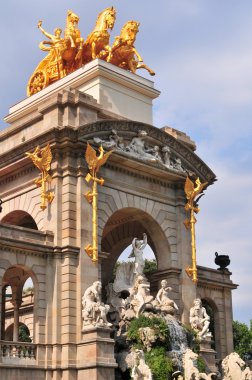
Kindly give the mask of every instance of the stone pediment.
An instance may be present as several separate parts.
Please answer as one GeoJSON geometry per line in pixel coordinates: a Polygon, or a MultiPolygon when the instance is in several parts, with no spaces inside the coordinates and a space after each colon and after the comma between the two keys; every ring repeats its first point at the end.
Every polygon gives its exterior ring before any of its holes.
{"type": "Polygon", "coordinates": [[[210,184],[216,180],[216,176],[206,164],[185,144],[163,130],[157,128],[147,124],[139,122],[120,120],[108,120],[97,122],[79,127],[78,132],[78,138],[82,141],[86,140],[93,144],[98,146],[102,144],[105,149],[113,149],[114,153],[130,160],[134,160],[157,168],[175,175],[186,177],[187,172],[193,172],[199,177],[210,184]]]}

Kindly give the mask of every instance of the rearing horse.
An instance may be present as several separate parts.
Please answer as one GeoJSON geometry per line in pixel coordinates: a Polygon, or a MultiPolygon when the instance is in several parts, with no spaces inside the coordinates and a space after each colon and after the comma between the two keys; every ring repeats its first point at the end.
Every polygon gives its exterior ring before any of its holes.
{"type": "Polygon", "coordinates": [[[68,10],[66,22],[66,27],[64,33],[64,38],[66,42],[66,48],[62,56],[62,57],[66,64],[66,73],[68,74],[72,72],[81,67],[82,61],[82,50],[84,41],[80,34],[80,30],[78,28],[79,17],[75,13],[70,10],[68,10]]]}
{"type": "Polygon", "coordinates": [[[115,41],[112,47],[110,58],[108,56],[107,61],[115,65],[135,73],[137,69],[143,68],[147,70],[151,75],[155,75],[154,71],[150,69],[147,65],[143,63],[143,59],[142,58],[136,49],[134,45],[137,32],[138,34],[140,23],[135,21],[128,21],[121,30],[120,36],[116,37],[115,41]]]}
{"type": "Polygon", "coordinates": [[[108,33],[108,29],[112,30],[115,22],[116,16],[116,11],[112,6],[111,8],[107,8],[99,14],[96,23],[94,30],[90,33],[85,42],[83,46],[83,50],[82,59],[84,64],[89,62],[97,58],[106,59],[110,59],[111,52],[111,48],[109,45],[110,34],[108,33]]]}

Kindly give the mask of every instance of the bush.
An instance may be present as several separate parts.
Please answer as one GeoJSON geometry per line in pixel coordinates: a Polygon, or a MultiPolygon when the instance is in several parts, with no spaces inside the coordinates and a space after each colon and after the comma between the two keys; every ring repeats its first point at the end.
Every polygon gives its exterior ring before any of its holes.
{"type": "Polygon", "coordinates": [[[158,346],[162,344],[163,347],[167,348],[169,345],[169,331],[168,327],[166,323],[163,319],[155,317],[151,318],[148,318],[142,315],[139,318],[133,319],[131,323],[130,324],[127,334],[127,338],[131,341],[132,341],[133,345],[135,348],[144,349],[143,343],[142,342],[140,338],[139,331],[140,328],[149,327],[154,329],[158,336],[158,338],[156,342],[155,341],[155,346],[158,346]]]}
{"type": "Polygon", "coordinates": [[[204,373],[206,372],[206,366],[205,362],[201,356],[200,355],[197,359],[197,367],[199,371],[199,372],[204,373]]]}
{"type": "Polygon", "coordinates": [[[166,355],[166,351],[164,347],[154,347],[150,352],[146,352],[145,355],[145,360],[147,364],[150,368],[152,373],[155,380],[167,380],[168,376],[172,376],[171,375],[174,371],[171,359],[168,359],[166,355]]]}
{"type": "Polygon", "coordinates": [[[233,335],[234,347],[234,351],[238,353],[241,358],[245,360],[245,359],[251,355],[252,355],[252,319],[250,322],[250,327],[248,327],[245,323],[241,323],[237,321],[233,321],[233,335]]]}
{"type": "Polygon", "coordinates": [[[189,325],[183,325],[183,329],[184,328],[186,332],[187,340],[188,347],[192,349],[192,351],[198,354],[199,354],[200,348],[200,342],[197,336],[197,332],[189,325]]]}

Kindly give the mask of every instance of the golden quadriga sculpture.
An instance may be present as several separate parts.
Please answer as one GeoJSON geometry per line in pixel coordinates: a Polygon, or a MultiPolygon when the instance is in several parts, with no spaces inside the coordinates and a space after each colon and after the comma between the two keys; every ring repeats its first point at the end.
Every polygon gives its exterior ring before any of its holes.
{"type": "Polygon", "coordinates": [[[62,29],[56,28],[53,34],[48,33],[42,26],[42,21],[38,21],[38,28],[48,39],[39,44],[40,49],[48,53],[46,57],[39,63],[29,80],[27,87],[27,95],[30,96],[40,91],[52,83],[62,78],[78,69],[83,65],[97,58],[105,60],[117,66],[135,73],[137,69],[144,68],[152,75],[156,74],[144,64],[142,58],[134,46],[137,32],[138,34],[140,22],[130,21],[125,24],[121,31],[120,36],[116,37],[115,41],[112,47],[109,45],[110,35],[108,31],[113,29],[116,18],[116,11],[112,6],[101,12],[98,16],[94,30],[90,33],[85,42],[81,35],[80,31],[78,28],[79,17],[72,11],[68,10],[66,21],[66,26],[64,32],[64,37],[62,37],[62,29]]]}
{"type": "Polygon", "coordinates": [[[97,205],[98,197],[97,184],[104,185],[104,178],[97,178],[97,173],[102,165],[104,165],[107,160],[113,151],[110,151],[104,154],[104,151],[102,146],[99,147],[99,154],[100,155],[96,156],[96,152],[88,143],[86,148],[85,158],[89,168],[89,172],[85,178],[88,183],[92,180],[93,182],[92,191],[89,191],[85,194],[84,194],[88,202],[92,204],[92,233],[93,241],[92,245],[88,244],[85,248],[86,253],[91,257],[93,262],[97,262],[98,258],[98,226],[97,205]]]}
{"type": "Polygon", "coordinates": [[[200,210],[198,206],[198,202],[200,198],[203,194],[201,194],[203,190],[208,183],[206,182],[202,184],[199,178],[196,179],[195,183],[187,176],[184,189],[186,196],[187,200],[187,204],[185,205],[185,209],[189,214],[189,218],[184,221],[184,224],[186,228],[191,230],[191,238],[192,260],[192,267],[188,267],[186,270],[188,276],[192,277],[192,281],[196,284],[198,280],[197,277],[196,249],[195,226],[195,224],[197,221],[195,217],[195,213],[198,213],[200,210]]]}
{"type": "Polygon", "coordinates": [[[49,173],[51,167],[52,155],[49,143],[46,147],[41,149],[39,146],[36,147],[33,153],[26,152],[25,154],[32,160],[35,166],[39,169],[41,173],[41,177],[35,179],[35,184],[39,187],[41,187],[41,201],[40,208],[45,211],[47,202],[50,203],[54,200],[54,193],[46,190],[47,185],[51,182],[51,177],[49,173]]]}

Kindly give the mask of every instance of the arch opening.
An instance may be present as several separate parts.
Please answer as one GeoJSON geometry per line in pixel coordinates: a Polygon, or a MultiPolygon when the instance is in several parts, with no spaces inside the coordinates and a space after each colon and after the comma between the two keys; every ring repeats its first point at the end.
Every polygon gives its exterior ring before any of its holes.
{"type": "Polygon", "coordinates": [[[205,308],[207,313],[210,317],[210,322],[209,329],[214,339],[211,343],[211,347],[218,352],[221,352],[219,351],[220,341],[220,325],[219,321],[218,310],[216,305],[211,299],[207,298],[205,298],[201,299],[202,302],[202,306],[205,308]]]}
{"type": "Polygon", "coordinates": [[[2,290],[1,328],[1,340],[14,341],[31,342],[34,331],[34,284],[32,272],[27,269],[20,266],[13,266],[7,269],[3,277],[2,290]]]}
{"type": "MultiPolygon", "coordinates": [[[[153,252],[152,257],[156,259],[157,265],[157,270],[165,269],[171,266],[170,247],[164,232],[156,220],[149,214],[139,209],[129,207],[129,208],[120,209],[111,215],[104,227],[101,244],[101,250],[109,254],[109,259],[102,261],[102,281],[105,285],[109,283],[113,277],[113,270],[119,257],[124,253],[123,255],[127,255],[126,251],[131,249],[132,240],[136,237],[142,239],[143,233],[147,233],[147,240],[151,251],[153,252]]],[[[148,258],[147,254],[144,258],[148,258]]]]}

